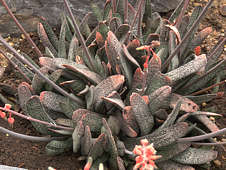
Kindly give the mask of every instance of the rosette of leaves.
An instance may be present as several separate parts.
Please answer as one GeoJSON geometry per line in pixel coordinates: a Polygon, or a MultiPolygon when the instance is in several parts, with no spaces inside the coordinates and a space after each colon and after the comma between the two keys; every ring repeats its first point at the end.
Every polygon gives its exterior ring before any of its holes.
{"type": "MultiPolygon", "coordinates": [[[[163,169],[194,169],[192,165],[205,164],[216,158],[217,152],[208,147],[194,147],[191,142],[181,142],[181,138],[201,135],[219,130],[215,123],[209,119],[207,115],[219,115],[214,113],[199,111],[199,104],[209,101],[219,96],[218,89],[214,87],[213,94],[193,95],[197,91],[219,82],[226,77],[225,60],[219,58],[223,50],[224,38],[206,55],[193,52],[195,47],[199,46],[211,31],[211,27],[198,32],[198,23],[205,10],[201,7],[196,7],[191,16],[183,15],[189,1],[182,1],[168,20],[164,19],[156,12],[152,12],[150,0],[140,0],[133,4],[125,0],[107,0],[103,10],[94,4],[91,6],[98,22],[96,28],[90,28],[87,22],[90,14],[86,16],[80,21],[66,15],[62,16],[62,23],[59,36],[56,35],[45,19],[41,18],[38,27],[38,33],[45,48],[45,57],[39,57],[39,65],[35,65],[46,77],[69,93],[77,100],[72,100],[69,96],[64,96],[46,82],[39,74],[35,73],[30,77],[31,83],[21,83],[18,89],[19,103],[25,114],[34,118],[54,124],[69,127],[69,130],[53,128],[36,122],[32,122],[33,126],[42,134],[56,136],[64,136],[65,140],[53,140],[46,145],[46,152],[51,155],[56,155],[72,149],[76,153],[86,157],[91,157],[93,161],[91,169],[98,169],[100,162],[111,169],[129,169],[134,163],[134,158],[130,151],[144,138],[153,143],[158,155],[162,155],[161,159],[157,160],[157,165],[163,169]]],[[[207,142],[215,142],[210,137],[207,142]]]]}

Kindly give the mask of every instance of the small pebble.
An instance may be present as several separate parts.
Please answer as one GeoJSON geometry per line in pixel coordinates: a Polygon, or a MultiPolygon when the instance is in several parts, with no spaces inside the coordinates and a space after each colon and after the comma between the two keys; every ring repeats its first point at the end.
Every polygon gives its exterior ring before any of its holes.
{"type": "Polygon", "coordinates": [[[9,42],[10,47],[11,46],[14,46],[14,43],[13,42],[9,42]]]}
{"type": "Polygon", "coordinates": [[[24,39],[25,39],[25,35],[23,34],[21,34],[21,38],[24,39]]]}
{"type": "Polygon", "coordinates": [[[203,108],[204,107],[208,104],[204,102],[205,103],[202,103],[203,108]]]}
{"type": "Polygon", "coordinates": [[[215,118],[211,116],[210,119],[211,121],[215,121],[215,118]]]}
{"type": "Polygon", "coordinates": [[[220,9],[220,14],[225,17],[226,17],[226,4],[224,5],[222,5],[220,9]]]}
{"type": "Polygon", "coordinates": [[[195,3],[197,2],[193,3],[193,4],[195,7],[200,6],[202,5],[199,3],[195,3]]]}
{"type": "Polygon", "coordinates": [[[213,161],[216,166],[219,167],[221,166],[221,162],[219,160],[215,160],[213,161]]]}

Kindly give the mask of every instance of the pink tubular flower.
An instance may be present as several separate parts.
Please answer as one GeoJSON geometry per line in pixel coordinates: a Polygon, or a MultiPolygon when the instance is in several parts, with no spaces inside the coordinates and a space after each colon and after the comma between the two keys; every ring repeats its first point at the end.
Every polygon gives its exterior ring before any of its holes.
{"type": "Polygon", "coordinates": [[[194,49],[195,55],[197,55],[197,56],[201,54],[201,48],[202,47],[198,46],[194,49]]]}
{"type": "MultiPolygon", "coordinates": [[[[12,126],[13,126],[13,125],[15,121],[16,120],[12,117],[12,113],[10,112],[9,111],[9,116],[7,119],[6,114],[7,113],[0,111],[0,117],[8,121],[9,125],[12,126]]],[[[12,106],[9,104],[5,104],[4,109],[10,110],[12,106]]]]}
{"type": "Polygon", "coordinates": [[[4,119],[6,117],[6,113],[1,111],[0,109],[0,117],[4,119]]]}
{"type": "Polygon", "coordinates": [[[5,104],[4,108],[10,110],[12,106],[9,104],[5,104]]]}
{"type": "Polygon", "coordinates": [[[158,155],[154,155],[156,154],[156,150],[153,148],[153,144],[149,144],[148,140],[147,139],[143,139],[139,142],[141,142],[141,145],[136,145],[133,151],[133,153],[137,155],[136,159],[136,163],[133,169],[134,170],[140,169],[141,170],[154,170],[154,168],[157,168],[155,164],[154,160],[158,159],[162,156],[158,155]]]}
{"type": "Polygon", "coordinates": [[[89,157],[86,164],[84,168],[84,170],[90,170],[90,169],[92,165],[93,161],[92,157],[89,157]]]}

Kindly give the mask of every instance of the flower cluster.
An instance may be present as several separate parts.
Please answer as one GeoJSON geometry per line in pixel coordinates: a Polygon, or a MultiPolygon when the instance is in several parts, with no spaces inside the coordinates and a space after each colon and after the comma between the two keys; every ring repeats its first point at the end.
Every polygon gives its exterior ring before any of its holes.
{"type": "MultiPolygon", "coordinates": [[[[14,119],[12,116],[12,114],[13,113],[9,112],[9,116],[7,119],[6,112],[3,112],[1,109],[0,111],[0,117],[5,120],[7,120],[10,126],[12,126],[15,120],[14,119]]],[[[5,104],[4,109],[9,110],[11,109],[11,105],[9,104],[5,104]]]]}
{"type": "Polygon", "coordinates": [[[143,139],[140,141],[141,145],[136,145],[133,151],[134,154],[137,155],[138,155],[135,160],[136,160],[136,163],[133,169],[136,170],[138,169],[143,170],[154,170],[154,168],[157,168],[155,164],[154,160],[158,159],[162,156],[158,155],[154,155],[156,154],[156,150],[154,149],[153,144],[150,144],[147,139],[143,139]]]}

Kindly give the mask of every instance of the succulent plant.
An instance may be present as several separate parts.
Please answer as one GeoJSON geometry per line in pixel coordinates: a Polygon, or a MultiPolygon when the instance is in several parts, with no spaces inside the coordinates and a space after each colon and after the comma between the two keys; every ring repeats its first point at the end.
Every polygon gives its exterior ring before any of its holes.
{"type": "MultiPolygon", "coordinates": [[[[219,82],[226,78],[225,59],[219,59],[223,50],[224,38],[207,54],[199,54],[195,48],[200,45],[210,32],[212,28],[207,28],[197,33],[198,23],[212,2],[210,0],[205,8],[196,7],[191,16],[184,15],[188,2],[187,0],[181,2],[168,20],[162,18],[158,13],[151,10],[150,0],[140,0],[135,3],[131,3],[126,0],[107,0],[103,10],[92,3],[93,12],[98,22],[96,28],[90,28],[87,22],[89,14],[80,21],[73,17],[66,1],[65,3],[70,15],[62,15],[62,24],[58,38],[44,18],[40,18],[40,22],[38,26],[38,33],[45,48],[45,55],[39,56],[39,66],[33,62],[28,67],[24,65],[30,57],[18,53],[9,47],[15,55],[10,59],[23,64],[17,64],[25,76],[29,79],[30,83],[22,82],[18,88],[19,103],[24,113],[30,118],[41,120],[37,122],[31,121],[36,130],[44,135],[52,135],[51,141],[46,145],[46,152],[50,155],[57,155],[69,150],[91,159],[92,164],[91,169],[98,169],[100,163],[110,169],[129,169],[134,163],[134,156],[130,151],[144,139],[148,140],[162,157],[155,162],[160,169],[194,169],[192,165],[205,164],[216,158],[217,152],[210,148],[194,147],[195,135],[204,135],[210,131],[214,133],[219,130],[216,124],[209,119],[208,115],[220,116],[216,113],[200,111],[199,104],[210,101],[221,94],[216,87],[214,93],[198,95],[200,90],[219,82]],[[21,55],[28,59],[21,60],[21,55]],[[190,141],[183,137],[190,137],[190,141]],[[57,137],[62,137],[59,141],[57,137]],[[44,124],[39,122],[48,122],[44,124]]],[[[207,139],[209,143],[195,143],[199,145],[213,144],[214,140],[209,136],[200,140],[207,139]]]]}

